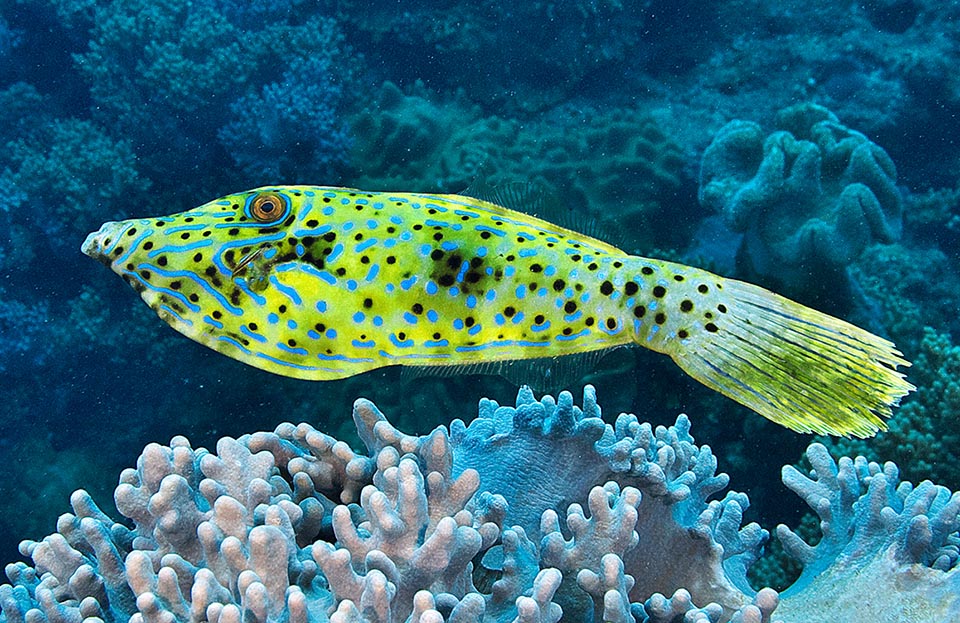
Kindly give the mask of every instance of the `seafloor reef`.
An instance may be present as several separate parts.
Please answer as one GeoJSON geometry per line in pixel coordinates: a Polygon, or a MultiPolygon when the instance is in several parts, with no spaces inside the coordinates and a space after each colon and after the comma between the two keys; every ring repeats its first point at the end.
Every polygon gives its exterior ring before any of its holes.
{"type": "Polygon", "coordinates": [[[781,593],[749,586],[746,570],[759,558],[770,534],[755,523],[741,525],[748,496],[730,491],[709,446],[695,444],[684,414],[671,426],[654,428],[625,413],[605,425],[592,386],[585,387],[582,410],[567,392],[537,401],[529,389],[521,389],[514,408],[483,399],[478,417],[468,425],[459,419],[422,437],[403,434],[369,400],[356,401],[353,418],[366,451],[358,451],[306,424],[282,424],[274,431],[221,439],[214,454],[176,436],[169,446],[148,445],[134,469],[124,470],[115,494],[117,506],[133,527],[113,521],[81,490],[72,495],[73,514],[62,515],[54,535],[20,544],[35,566],[15,562],[5,569],[12,584],[0,587],[3,620],[11,622],[132,621],[136,623],[290,621],[463,623],[474,621],[538,623],[559,621],[658,622],[947,622],[960,617],[960,495],[926,481],[917,485],[899,481],[897,466],[844,457],[836,462],[819,443],[808,447],[809,474],[784,466],[783,481],[819,515],[822,537],[812,546],[783,524],[775,532],[786,553],[804,566],[796,582],[781,593]]]}

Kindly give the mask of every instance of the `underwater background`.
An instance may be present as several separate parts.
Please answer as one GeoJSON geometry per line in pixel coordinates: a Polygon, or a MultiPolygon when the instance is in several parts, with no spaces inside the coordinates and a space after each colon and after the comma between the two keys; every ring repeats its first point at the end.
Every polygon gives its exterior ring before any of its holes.
{"type": "MultiPolygon", "coordinates": [[[[902,478],[960,488],[960,279],[957,272],[960,247],[960,77],[960,5],[929,0],[883,0],[841,5],[826,0],[721,2],[399,2],[1,0],[0,5],[0,223],[0,560],[18,560],[17,542],[51,533],[73,490],[83,487],[106,509],[121,469],[134,464],[144,444],[185,434],[194,446],[213,447],[219,438],[303,420],[339,439],[357,441],[349,410],[359,395],[371,399],[405,432],[422,434],[457,417],[469,420],[483,395],[509,404],[517,388],[499,377],[457,376],[406,381],[395,368],[317,384],[274,376],[221,356],[172,332],[114,275],[80,253],[80,242],[105,220],[172,214],[232,192],[267,184],[324,184],[375,190],[458,192],[482,174],[491,182],[534,181],[556,199],[573,225],[639,255],[677,260],[755,282],[892,339],[914,364],[907,376],[918,388],[893,415],[889,430],[870,440],[820,440],[836,452],[898,463],[902,478]]],[[[708,442],[736,488],[750,495],[748,519],[766,525],[803,523],[804,505],[780,484],[780,465],[798,462],[811,438],[786,431],[696,384],[662,356],[622,348],[582,374],[595,387],[609,419],[624,410],[655,424],[672,424],[679,413],[689,413],[697,438],[708,442]]]]}

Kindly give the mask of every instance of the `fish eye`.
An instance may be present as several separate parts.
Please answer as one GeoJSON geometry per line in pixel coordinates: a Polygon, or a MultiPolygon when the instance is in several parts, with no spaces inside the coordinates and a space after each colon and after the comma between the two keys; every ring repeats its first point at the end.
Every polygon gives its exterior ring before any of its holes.
{"type": "Polygon", "coordinates": [[[253,218],[262,223],[269,223],[274,222],[280,218],[284,212],[285,203],[282,197],[278,193],[272,192],[263,192],[255,196],[250,205],[250,213],[253,218]]]}

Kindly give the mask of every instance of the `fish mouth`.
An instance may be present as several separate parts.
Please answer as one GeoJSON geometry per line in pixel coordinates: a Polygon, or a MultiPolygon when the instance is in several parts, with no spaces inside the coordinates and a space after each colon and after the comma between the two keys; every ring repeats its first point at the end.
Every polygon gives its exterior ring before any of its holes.
{"type": "Polygon", "coordinates": [[[83,242],[80,248],[82,253],[105,264],[109,265],[110,261],[108,253],[115,245],[129,225],[129,222],[124,222],[120,221],[116,222],[105,222],[98,231],[90,233],[83,242]]]}

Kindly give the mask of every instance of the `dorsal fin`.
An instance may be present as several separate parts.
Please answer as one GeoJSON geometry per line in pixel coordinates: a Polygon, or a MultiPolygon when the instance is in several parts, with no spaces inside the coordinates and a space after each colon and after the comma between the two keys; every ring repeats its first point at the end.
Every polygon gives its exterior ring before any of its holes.
{"type": "Polygon", "coordinates": [[[547,193],[541,185],[535,182],[507,182],[493,186],[488,183],[485,171],[481,168],[480,172],[469,186],[458,194],[488,202],[519,212],[543,218],[542,212],[548,202],[547,193]]]}
{"type": "Polygon", "coordinates": [[[506,182],[493,186],[488,181],[483,167],[470,185],[458,194],[495,204],[508,209],[537,217],[567,229],[621,248],[625,238],[620,232],[612,232],[597,219],[588,215],[582,210],[572,209],[541,184],[534,181],[516,181],[506,182]]]}

